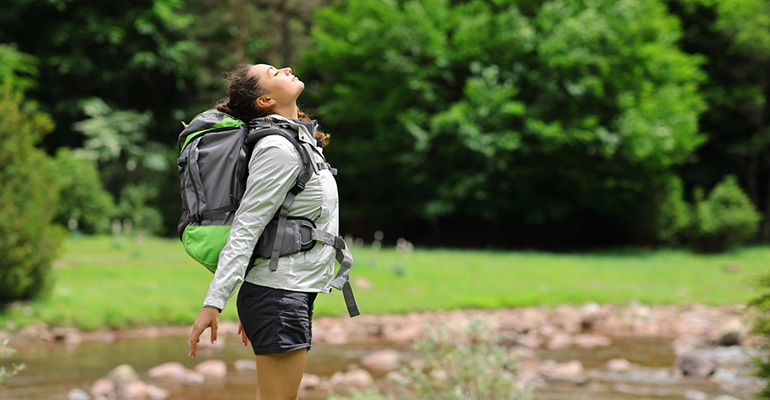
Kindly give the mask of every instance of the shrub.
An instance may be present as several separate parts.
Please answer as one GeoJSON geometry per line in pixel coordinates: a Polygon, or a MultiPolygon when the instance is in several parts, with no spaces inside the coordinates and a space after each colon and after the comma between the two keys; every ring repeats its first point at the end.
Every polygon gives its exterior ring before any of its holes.
{"type": "Polygon", "coordinates": [[[57,153],[55,158],[56,168],[58,172],[57,181],[60,193],[56,221],[64,226],[68,226],[71,220],[77,221],[77,228],[84,233],[109,233],[111,219],[116,211],[114,202],[111,195],[103,188],[96,163],[90,159],[74,154],[68,149],[62,148],[57,153]]]}
{"type": "Polygon", "coordinates": [[[763,356],[757,357],[755,361],[758,368],[756,375],[765,381],[764,386],[761,391],[757,393],[757,397],[763,399],[770,400],[770,355],[770,316],[770,273],[761,277],[757,282],[757,286],[763,293],[749,303],[749,306],[755,308],[756,314],[753,323],[752,333],[759,335],[762,339],[761,344],[763,356]]]}
{"type": "Polygon", "coordinates": [[[761,216],[756,210],[753,204],[741,188],[735,176],[729,175],[717,184],[705,200],[701,189],[695,191],[694,218],[689,234],[692,246],[696,251],[711,252],[721,252],[745,243],[755,236],[761,216]]]}
{"type": "MultiPolygon", "coordinates": [[[[3,383],[26,368],[26,365],[22,363],[23,364],[13,364],[10,369],[6,369],[5,366],[0,366],[0,387],[2,387],[3,383]]],[[[0,341],[0,359],[1,359],[8,355],[15,353],[15,349],[11,348],[8,344],[9,342],[8,338],[0,341]]]]}
{"type": "Polygon", "coordinates": [[[519,386],[515,378],[517,364],[506,348],[499,345],[491,333],[491,329],[477,319],[471,325],[465,335],[438,329],[428,333],[426,338],[415,343],[414,348],[425,361],[424,367],[405,368],[401,372],[402,377],[395,382],[399,385],[399,392],[397,396],[381,393],[372,389],[362,392],[355,392],[346,397],[331,396],[329,400],[388,400],[397,399],[487,400],[496,399],[523,400],[532,398],[530,390],[519,386]]]}
{"type": "Polygon", "coordinates": [[[36,110],[33,105],[26,103],[22,106],[22,96],[6,84],[0,88],[0,222],[0,299],[0,303],[35,297],[45,289],[51,263],[60,245],[63,232],[51,223],[57,210],[58,194],[55,171],[50,158],[41,150],[35,147],[43,135],[51,131],[53,127],[50,117],[36,110]]]}

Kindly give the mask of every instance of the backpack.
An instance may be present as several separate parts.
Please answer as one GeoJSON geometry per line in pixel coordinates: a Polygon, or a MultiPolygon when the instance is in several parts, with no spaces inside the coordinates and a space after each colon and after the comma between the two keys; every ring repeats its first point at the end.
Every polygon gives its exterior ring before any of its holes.
{"type": "Polygon", "coordinates": [[[253,147],[260,138],[272,135],[284,136],[300,153],[300,172],[296,182],[290,190],[277,214],[264,229],[250,260],[249,270],[257,257],[270,258],[270,269],[276,271],[279,257],[309,250],[318,240],[335,247],[340,268],[332,283],[333,287],[342,290],[351,317],[359,314],[348,278],[353,259],[343,240],[329,233],[317,229],[312,221],[302,218],[293,218],[288,215],[288,210],[296,195],[302,191],[314,172],[326,167],[336,173],[328,164],[314,165],[305,144],[300,142],[297,130],[282,121],[261,118],[246,122],[216,110],[209,110],[196,116],[179,135],[178,142],[180,155],[177,161],[180,179],[181,196],[183,209],[178,226],[179,236],[185,250],[192,258],[212,272],[216,271],[219,255],[227,242],[234,216],[245,191],[248,165],[253,147]]]}

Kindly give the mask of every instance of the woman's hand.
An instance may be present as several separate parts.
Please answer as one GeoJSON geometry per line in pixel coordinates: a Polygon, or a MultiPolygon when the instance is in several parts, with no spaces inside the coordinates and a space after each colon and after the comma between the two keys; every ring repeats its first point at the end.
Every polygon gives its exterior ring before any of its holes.
{"type": "Polygon", "coordinates": [[[246,346],[248,345],[249,340],[247,336],[243,327],[242,323],[239,320],[238,334],[242,335],[241,336],[242,343],[246,346]]]}
{"type": "Polygon", "coordinates": [[[219,321],[219,315],[220,311],[216,308],[207,306],[204,306],[197,317],[195,321],[190,335],[189,356],[191,357],[195,357],[197,353],[197,344],[199,343],[201,334],[206,330],[204,329],[211,327],[211,343],[214,344],[217,338],[217,333],[219,321]]]}

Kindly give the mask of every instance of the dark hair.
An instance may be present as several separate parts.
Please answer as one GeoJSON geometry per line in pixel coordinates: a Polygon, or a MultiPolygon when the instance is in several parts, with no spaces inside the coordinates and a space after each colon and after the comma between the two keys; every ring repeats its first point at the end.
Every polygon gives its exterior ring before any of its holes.
{"type": "Polygon", "coordinates": [[[242,120],[247,121],[263,116],[267,115],[267,112],[259,108],[256,104],[256,100],[261,96],[265,94],[265,90],[261,86],[257,77],[255,74],[250,73],[253,65],[247,64],[238,67],[227,76],[227,89],[229,98],[222,100],[216,107],[217,110],[224,112],[242,120]]]}
{"type": "MultiPolygon", "coordinates": [[[[228,98],[222,100],[214,107],[219,111],[229,114],[244,121],[249,121],[253,119],[268,115],[269,112],[257,106],[256,101],[259,97],[265,94],[265,91],[260,84],[257,75],[250,73],[253,65],[245,64],[238,67],[228,75],[227,82],[228,98]]],[[[315,138],[320,140],[326,145],[329,141],[330,135],[318,130],[316,130],[315,138]]],[[[307,121],[312,120],[307,114],[298,109],[298,119],[307,121]]]]}

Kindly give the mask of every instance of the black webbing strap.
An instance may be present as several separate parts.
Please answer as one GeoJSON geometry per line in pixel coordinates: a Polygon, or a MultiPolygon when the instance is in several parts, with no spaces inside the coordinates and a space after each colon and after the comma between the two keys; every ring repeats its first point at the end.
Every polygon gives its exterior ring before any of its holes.
{"type": "Polygon", "coordinates": [[[277,268],[286,227],[289,207],[296,196],[291,190],[287,195],[279,211],[279,217],[275,240],[270,260],[269,267],[270,271],[276,271],[277,268]]]}

